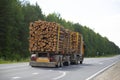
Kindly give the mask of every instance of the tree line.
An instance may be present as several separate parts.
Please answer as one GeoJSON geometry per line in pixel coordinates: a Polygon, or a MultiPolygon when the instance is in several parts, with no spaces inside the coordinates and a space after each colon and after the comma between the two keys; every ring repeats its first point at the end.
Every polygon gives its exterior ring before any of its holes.
{"type": "Polygon", "coordinates": [[[30,3],[26,1],[27,2],[21,2],[18,0],[1,0],[0,3],[0,58],[4,59],[5,60],[21,60],[21,58],[26,58],[30,56],[30,54],[28,50],[29,44],[28,40],[29,38],[29,23],[34,21],[37,20],[44,20],[52,22],[56,22],[63,26],[67,29],[81,33],[83,35],[85,44],[86,45],[85,56],[93,56],[100,55],[98,56],[107,55],[111,55],[118,54],[120,53],[120,49],[117,45],[110,41],[105,37],[102,37],[99,33],[95,33],[93,30],[86,26],[82,26],[82,25],[78,23],[74,23],[69,21],[67,21],[60,16],[60,14],[54,13],[47,15],[45,15],[43,14],[41,9],[37,3],[35,5],[31,5],[30,3]]]}

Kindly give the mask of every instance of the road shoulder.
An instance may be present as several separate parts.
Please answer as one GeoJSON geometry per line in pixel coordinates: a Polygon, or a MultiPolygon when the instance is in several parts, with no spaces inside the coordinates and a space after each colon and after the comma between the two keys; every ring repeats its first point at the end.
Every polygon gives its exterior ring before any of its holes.
{"type": "Polygon", "coordinates": [[[95,77],[92,79],[90,80],[119,80],[120,78],[120,61],[118,62],[108,69],[95,77]]]}

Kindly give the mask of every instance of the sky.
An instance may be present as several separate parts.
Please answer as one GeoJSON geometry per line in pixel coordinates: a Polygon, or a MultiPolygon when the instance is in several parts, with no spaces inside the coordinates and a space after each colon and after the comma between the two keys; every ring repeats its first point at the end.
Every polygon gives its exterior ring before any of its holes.
{"type": "Polygon", "coordinates": [[[90,28],[104,37],[106,37],[111,41],[115,43],[116,45],[120,47],[120,16],[120,0],[28,0],[26,1],[30,1],[31,4],[35,4],[37,2],[40,7],[42,10],[43,14],[47,15],[54,12],[57,13],[58,13],[62,16],[61,17],[68,21],[74,22],[75,23],[79,23],[84,26],[86,26],[90,28]]]}

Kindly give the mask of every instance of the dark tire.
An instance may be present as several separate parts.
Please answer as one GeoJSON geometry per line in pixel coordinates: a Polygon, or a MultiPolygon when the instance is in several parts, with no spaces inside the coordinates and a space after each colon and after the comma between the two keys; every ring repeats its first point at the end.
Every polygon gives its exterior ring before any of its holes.
{"type": "Polygon", "coordinates": [[[83,64],[83,61],[80,61],[80,64],[83,64]]]}
{"type": "Polygon", "coordinates": [[[63,67],[63,62],[61,62],[60,65],[60,67],[63,67]]]}
{"type": "Polygon", "coordinates": [[[56,65],[56,69],[57,68],[60,66],[56,65]]]}
{"type": "Polygon", "coordinates": [[[67,62],[67,66],[71,65],[70,64],[70,62],[67,62]]]}
{"type": "Polygon", "coordinates": [[[74,65],[78,62],[74,61],[73,61],[69,64],[74,65]]]}
{"type": "Polygon", "coordinates": [[[56,66],[56,68],[60,67],[60,62],[58,62],[56,66]]]}
{"type": "Polygon", "coordinates": [[[83,54],[82,59],[80,62],[80,64],[83,64],[84,56],[83,54]]]}
{"type": "Polygon", "coordinates": [[[64,62],[65,67],[66,66],[69,66],[71,64],[68,62],[64,62]]]}
{"type": "Polygon", "coordinates": [[[72,65],[75,63],[73,62],[69,63],[72,65]]]}

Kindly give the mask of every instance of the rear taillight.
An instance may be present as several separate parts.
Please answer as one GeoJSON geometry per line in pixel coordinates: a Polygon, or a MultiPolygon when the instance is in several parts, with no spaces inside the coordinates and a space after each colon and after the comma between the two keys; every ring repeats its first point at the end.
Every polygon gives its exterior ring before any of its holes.
{"type": "Polygon", "coordinates": [[[31,61],[36,61],[37,57],[36,58],[36,54],[32,54],[31,57],[31,61]]]}
{"type": "Polygon", "coordinates": [[[55,61],[54,57],[51,57],[49,58],[50,62],[54,62],[55,61]]]}

